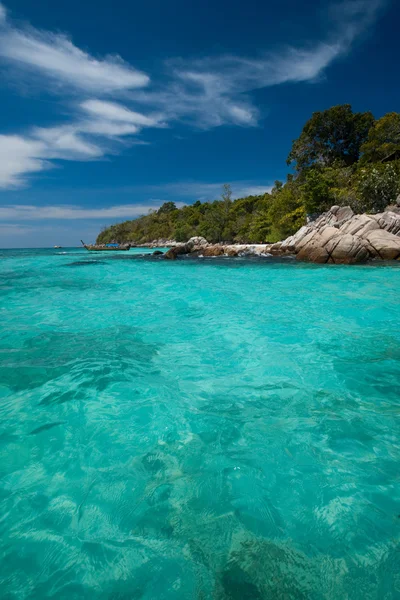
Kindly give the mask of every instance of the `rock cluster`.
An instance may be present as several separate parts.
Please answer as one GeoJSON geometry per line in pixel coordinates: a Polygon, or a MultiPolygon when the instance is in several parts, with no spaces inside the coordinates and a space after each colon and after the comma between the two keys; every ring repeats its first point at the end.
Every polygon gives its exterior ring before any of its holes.
{"type": "Polygon", "coordinates": [[[176,244],[168,250],[165,254],[165,258],[174,260],[178,255],[196,253],[200,253],[210,246],[209,245],[206,239],[200,236],[196,236],[189,239],[189,241],[185,243],[180,244],[176,244]]]}
{"type": "Polygon", "coordinates": [[[163,239],[157,239],[150,242],[139,244],[132,244],[132,247],[136,247],[141,248],[139,247],[152,248],[161,248],[165,247],[168,248],[173,247],[177,245],[179,245],[179,243],[175,241],[176,240],[161,238],[163,239]]]}
{"type": "Polygon", "coordinates": [[[201,237],[192,237],[187,243],[177,244],[166,252],[164,258],[175,260],[179,255],[188,254],[201,257],[234,256],[245,256],[249,255],[258,256],[271,256],[268,252],[269,244],[258,244],[254,245],[248,244],[209,244],[206,239],[201,237]]]}
{"type": "Polygon", "coordinates": [[[350,207],[333,206],[330,210],[323,214],[313,222],[303,227],[294,235],[281,242],[273,245],[270,249],[270,253],[279,255],[290,254],[295,254],[297,259],[307,261],[319,263],[353,264],[364,262],[370,259],[392,260],[400,258],[400,214],[390,211],[373,215],[361,214],[355,215],[350,207]]]}
{"type": "MultiPolygon", "coordinates": [[[[299,260],[321,263],[350,264],[361,263],[371,259],[392,260],[400,259],[400,213],[390,209],[376,215],[354,214],[350,207],[333,206],[330,210],[320,216],[314,221],[302,227],[292,236],[280,242],[272,244],[209,244],[204,237],[194,237],[185,243],[170,242],[172,247],[164,254],[166,259],[174,260],[180,255],[190,254],[194,256],[208,257],[227,256],[295,256],[299,260]]],[[[159,239],[153,245],[161,245],[159,239]]]]}

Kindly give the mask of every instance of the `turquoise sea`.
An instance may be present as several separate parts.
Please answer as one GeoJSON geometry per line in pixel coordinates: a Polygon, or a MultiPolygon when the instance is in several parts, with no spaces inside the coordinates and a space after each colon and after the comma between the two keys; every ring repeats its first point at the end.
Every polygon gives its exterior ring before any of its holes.
{"type": "Polygon", "coordinates": [[[137,255],[141,252],[96,254],[78,250],[0,250],[0,597],[4,600],[41,599],[192,600],[392,600],[400,596],[400,265],[332,266],[304,265],[288,259],[184,259],[173,262],[137,255]]]}

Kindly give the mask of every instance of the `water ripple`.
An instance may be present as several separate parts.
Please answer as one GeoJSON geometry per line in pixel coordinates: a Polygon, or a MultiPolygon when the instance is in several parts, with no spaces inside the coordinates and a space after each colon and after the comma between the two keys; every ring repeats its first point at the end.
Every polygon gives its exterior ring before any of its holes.
{"type": "Polygon", "coordinates": [[[0,590],[3,598],[112,599],[325,600],[394,600],[400,596],[400,482],[398,468],[400,460],[400,335],[398,303],[400,269],[386,265],[345,268],[263,260],[163,261],[139,256],[88,258],[84,251],[70,249],[66,255],[49,251],[3,251],[0,266],[0,401],[0,590]]]}

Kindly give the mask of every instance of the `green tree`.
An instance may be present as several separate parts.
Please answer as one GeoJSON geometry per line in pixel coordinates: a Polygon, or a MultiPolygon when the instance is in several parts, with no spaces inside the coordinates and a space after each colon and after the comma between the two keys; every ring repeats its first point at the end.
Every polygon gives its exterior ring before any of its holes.
{"type": "Polygon", "coordinates": [[[301,194],[304,207],[307,214],[312,214],[321,213],[329,209],[335,202],[334,191],[336,180],[336,169],[330,168],[310,168],[305,171],[302,184],[299,187],[301,194]]]}
{"type": "Polygon", "coordinates": [[[306,212],[302,199],[299,187],[295,181],[286,183],[283,187],[276,189],[276,185],[272,191],[271,196],[271,202],[268,211],[268,215],[270,226],[270,237],[272,241],[283,239],[292,234],[305,223],[306,212]]]}
{"type": "Polygon", "coordinates": [[[355,177],[355,183],[357,194],[357,200],[354,204],[353,208],[358,212],[368,212],[377,213],[382,211],[390,204],[395,201],[400,191],[400,161],[383,164],[379,163],[360,168],[355,177]]]}
{"type": "Polygon", "coordinates": [[[163,204],[158,210],[158,214],[163,214],[167,213],[167,214],[173,211],[177,210],[177,208],[174,202],[170,201],[168,202],[163,203],[163,204]]]}
{"type": "Polygon", "coordinates": [[[287,160],[288,165],[294,163],[298,172],[306,168],[315,165],[325,166],[342,165],[351,165],[358,161],[362,144],[366,141],[369,131],[374,122],[374,118],[371,112],[359,113],[353,113],[351,105],[345,104],[336,106],[321,112],[315,112],[305,125],[299,137],[293,143],[292,148],[287,160]]]}
{"type": "Polygon", "coordinates": [[[395,112],[387,114],[375,122],[369,131],[367,141],[361,146],[362,158],[361,163],[378,162],[392,155],[400,152],[400,114],[395,112]]]}
{"type": "Polygon", "coordinates": [[[230,216],[232,205],[232,190],[230,184],[224,184],[222,189],[221,198],[221,202],[219,202],[218,210],[219,214],[221,233],[220,237],[222,241],[232,241],[233,237],[233,233],[230,221],[230,216]]]}

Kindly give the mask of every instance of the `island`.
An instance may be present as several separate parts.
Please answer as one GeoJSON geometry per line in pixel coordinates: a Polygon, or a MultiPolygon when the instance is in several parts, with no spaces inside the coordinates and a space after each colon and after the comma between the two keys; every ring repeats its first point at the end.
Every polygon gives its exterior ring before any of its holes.
{"type": "Polygon", "coordinates": [[[294,256],[299,260],[321,263],[358,263],[370,260],[397,260],[400,256],[400,114],[392,112],[376,120],[370,112],[356,113],[348,103],[314,113],[304,126],[298,138],[294,141],[286,162],[293,170],[287,175],[286,182],[276,181],[271,190],[262,194],[233,199],[231,187],[227,184],[223,186],[221,198],[210,202],[196,202],[178,209],[173,201],[166,202],[157,210],[136,219],[106,227],[98,236],[96,243],[100,247],[112,242],[122,245],[156,247],[168,247],[165,258],[174,258],[189,254],[196,256],[241,256],[245,255],[274,256],[294,256]]]}

